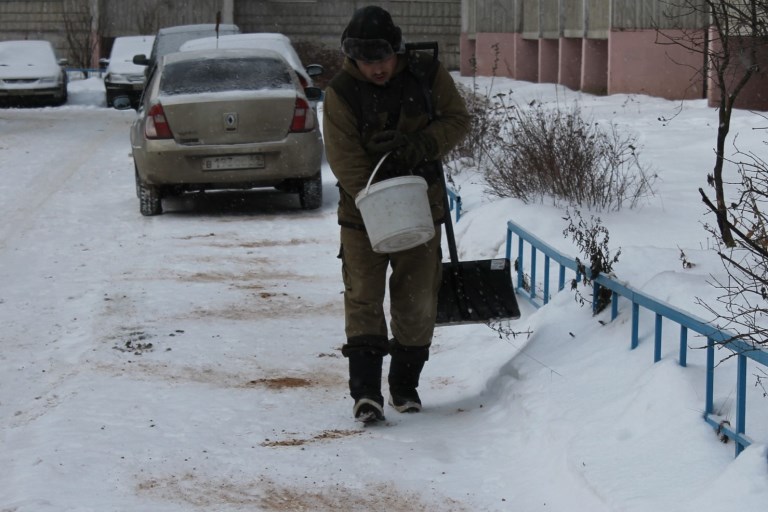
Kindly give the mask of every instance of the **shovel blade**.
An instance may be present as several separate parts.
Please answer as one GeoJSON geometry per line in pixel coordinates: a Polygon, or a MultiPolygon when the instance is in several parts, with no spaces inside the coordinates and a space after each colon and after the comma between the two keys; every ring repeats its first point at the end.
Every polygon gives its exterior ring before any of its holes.
{"type": "Polygon", "coordinates": [[[499,259],[466,261],[456,263],[444,262],[441,287],[439,291],[436,325],[457,325],[516,319],[521,316],[512,282],[509,259],[499,259]]]}

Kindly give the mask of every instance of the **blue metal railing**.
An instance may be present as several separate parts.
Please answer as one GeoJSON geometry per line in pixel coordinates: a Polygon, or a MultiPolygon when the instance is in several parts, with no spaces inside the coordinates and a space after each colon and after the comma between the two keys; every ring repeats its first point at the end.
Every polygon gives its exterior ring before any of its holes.
{"type": "MultiPolygon", "coordinates": [[[[696,317],[639,291],[611,277],[602,274],[593,279],[593,304],[597,303],[598,293],[602,287],[611,291],[611,321],[617,317],[619,296],[629,300],[632,306],[631,349],[639,345],[639,326],[640,308],[645,309],[655,314],[654,344],[654,363],[661,360],[663,318],[680,325],[679,349],[679,363],[682,367],[687,365],[688,331],[693,331],[706,338],[706,385],[704,419],[722,435],[734,440],[736,456],[753,441],[746,435],[746,405],[747,359],[768,367],[768,352],[739,339],[733,334],[715,327],[696,317]],[[715,346],[725,347],[732,351],[737,360],[736,409],[735,426],[731,427],[730,423],[714,412],[715,346]]],[[[536,308],[545,305],[549,302],[550,267],[553,262],[559,266],[557,285],[558,292],[565,287],[566,270],[573,271],[578,282],[582,276],[577,262],[561,253],[510,220],[507,224],[506,257],[511,259],[513,237],[517,236],[516,285],[517,292],[526,297],[536,308]],[[544,257],[543,293],[537,293],[537,262],[539,251],[544,257]],[[525,277],[525,245],[530,246],[529,273],[527,283],[525,277]]],[[[591,278],[588,267],[585,276],[591,278]]]]}
{"type": "MultiPolygon", "coordinates": [[[[639,344],[639,323],[641,307],[654,313],[654,362],[661,361],[663,320],[667,319],[679,325],[679,365],[685,367],[687,363],[688,332],[692,331],[706,338],[706,387],[703,419],[720,434],[735,441],[735,456],[739,455],[752,441],[746,434],[747,362],[751,360],[768,368],[768,352],[675,307],[656,299],[610,277],[602,274],[593,279],[588,269],[584,269],[593,284],[592,297],[595,305],[601,288],[611,290],[610,320],[617,319],[619,296],[630,301],[632,314],[631,331],[631,348],[635,349],[639,344]],[[734,427],[714,410],[715,349],[717,345],[729,349],[737,359],[736,392],[736,416],[734,427]]],[[[581,268],[575,260],[561,253],[513,222],[507,221],[506,258],[512,260],[513,237],[517,236],[516,281],[516,291],[538,308],[548,304],[550,296],[550,266],[557,264],[557,292],[565,289],[567,269],[572,271],[577,282],[583,278],[581,268]],[[537,290],[539,252],[543,255],[543,283],[541,295],[537,290]],[[528,261],[528,280],[525,273],[526,266],[525,249],[526,243],[530,248],[530,257],[528,261]]],[[[449,207],[456,210],[456,223],[461,218],[461,198],[455,191],[448,189],[449,207]]]]}
{"type": "Polygon", "coordinates": [[[455,210],[455,222],[459,221],[461,214],[462,207],[461,198],[453,189],[447,188],[447,190],[449,201],[449,210],[455,210]]]}

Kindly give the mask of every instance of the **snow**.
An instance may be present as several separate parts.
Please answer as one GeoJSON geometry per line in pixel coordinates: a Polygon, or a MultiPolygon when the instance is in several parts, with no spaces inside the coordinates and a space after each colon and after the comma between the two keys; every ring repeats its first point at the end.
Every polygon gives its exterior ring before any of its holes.
{"type": "MultiPolygon", "coordinates": [[[[704,353],[693,347],[685,369],[676,363],[676,332],[665,333],[662,361],[653,364],[653,318],[641,316],[640,347],[630,351],[630,313],[623,302],[617,320],[593,316],[566,291],[537,311],[521,299],[522,317],[507,327],[528,335],[506,338],[482,325],[438,327],[420,389],[425,406],[421,414],[401,415],[388,408],[386,425],[365,428],[352,420],[345,361],[338,352],[343,340],[343,306],[335,209],[337,194],[329,167],[323,167],[325,201],[320,211],[301,211],[296,197],[267,190],[246,194],[208,194],[167,202],[164,216],[145,218],[138,211],[128,133],[134,112],[105,109],[103,83],[94,78],[70,83],[70,102],[61,108],[0,110],[0,217],[0,372],[0,422],[0,510],[17,512],[310,510],[465,511],[759,511],[768,503],[768,405],[750,372],[747,432],[755,442],[735,459],[733,443],[723,445],[704,420],[704,353]]],[[[640,156],[660,174],[655,193],[641,208],[599,215],[611,233],[611,246],[623,250],[615,273],[635,287],[706,318],[696,299],[713,300],[718,294],[706,282],[723,273],[703,223],[711,220],[697,194],[712,166],[717,114],[702,101],[673,102],[637,95],[594,97],[551,85],[482,78],[477,90],[509,92],[516,102],[579,102],[584,112],[634,131],[641,141],[640,156]],[[695,267],[683,270],[679,256],[682,249],[695,267]]],[[[527,205],[486,195],[479,174],[467,167],[455,177],[466,211],[455,228],[462,260],[503,256],[506,220],[514,220],[566,254],[578,255],[564,235],[563,211],[547,203],[527,205]]],[[[764,118],[739,110],[732,121],[741,146],[764,152],[764,118]]],[[[736,376],[731,359],[717,367],[715,406],[732,419],[736,376]]],[[[691,348],[703,341],[689,337],[691,348]]]]}
{"type": "MultiPolygon", "coordinates": [[[[22,40],[20,41],[0,41],[0,78],[10,78],[14,79],[27,78],[53,78],[54,82],[62,71],[56,59],[53,48],[50,42],[41,40],[22,40]]],[[[9,83],[4,86],[13,85],[9,83]]]]}

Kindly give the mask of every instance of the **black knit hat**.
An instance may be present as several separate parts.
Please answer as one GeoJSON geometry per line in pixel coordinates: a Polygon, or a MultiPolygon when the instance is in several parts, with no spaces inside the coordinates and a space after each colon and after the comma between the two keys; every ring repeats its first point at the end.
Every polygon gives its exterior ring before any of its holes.
{"type": "Polygon", "coordinates": [[[375,6],[368,6],[356,10],[341,37],[342,49],[346,56],[355,60],[377,61],[388,57],[395,53],[402,53],[403,49],[401,29],[395,25],[389,13],[381,7],[375,6]]]}

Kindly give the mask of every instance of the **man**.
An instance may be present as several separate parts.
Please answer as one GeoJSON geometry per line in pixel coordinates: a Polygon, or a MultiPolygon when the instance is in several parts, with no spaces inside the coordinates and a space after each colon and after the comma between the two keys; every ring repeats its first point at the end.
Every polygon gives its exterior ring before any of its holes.
{"type": "Polygon", "coordinates": [[[349,389],[354,401],[353,414],[359,422],[384,421],[381,387],[383,356],[392,355],[388,378],[390,405],[399,412],[418,412],[422,404],[416,388],[424,365],[428,358],[435,322],[442,266],[440,226],[431,240],[414,248],[390,254],[373,253],[362,218],[353,200],[365,186],[380,157],[391,152],[375,179],[413,174],[423,176],[429,185],[428,194],[433,220],[438,224],[443,222],[445,189],[441,175],[440,159],[464,137],[470,126],[469,115],[450,75],[432,56],[406,52],[400,28],[395,25],[389,13],[376,5],[357,9],[342,35],[343,67],[327,88],[324,104],[324,136],[327,158],[338,181],[340,196],[338,209],[344,294],[346,342],[341,351],[349,361],[349,389]],[[391,329],[394,339],[389,342],[384,310],[387,271],[391,265],[392,272],[389,282],[391,329]]]}

